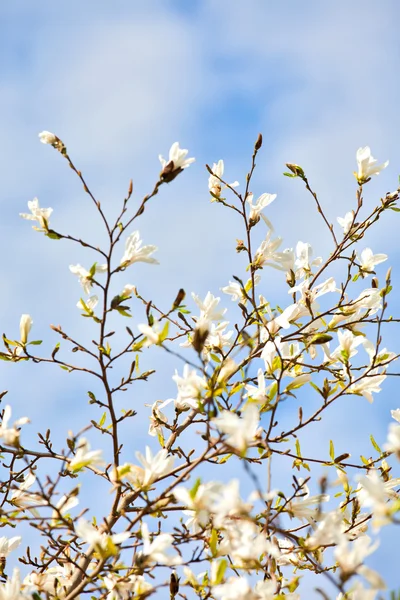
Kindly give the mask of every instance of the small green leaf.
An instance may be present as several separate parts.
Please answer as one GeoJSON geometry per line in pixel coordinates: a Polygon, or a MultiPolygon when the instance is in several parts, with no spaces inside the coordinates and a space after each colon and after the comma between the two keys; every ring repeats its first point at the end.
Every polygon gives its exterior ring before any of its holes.
{"type": "Polygon", "coordinates": [[[99,427],[102,427],[104,424],[106,420],[106,412],[104,412],[98,423],[99,427]]]}
{"type": "Polygon", "coordinates": [[[330,445],[329,454],[331,458],[331,459],[334,463],[335,455],[334,444],[332,440],[330,440],[330,445]]]}
{"type": "Polygon", "coordinates": [[[372,434],[370,436],[370,440],[375,450],[380,454],[382,453],[382,452],[379,446],[376,442],[372,434]]]}

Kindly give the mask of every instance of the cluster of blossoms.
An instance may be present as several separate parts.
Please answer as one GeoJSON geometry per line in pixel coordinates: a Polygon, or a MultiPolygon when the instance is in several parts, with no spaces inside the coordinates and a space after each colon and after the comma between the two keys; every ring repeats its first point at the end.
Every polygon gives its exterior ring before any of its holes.
{"type": "Polygon", "coordinates": [[[131,227],[163,184],[170,183],[195,161],[175,142],[166,160],[160,155],[161,170],[155,186],[130,219],[127,214],[132,184],[114,226],[110,224],[60,138],[49,132],[40,133],[40,141],[57,149],[80,180],[104,222],[111,243],[105,250],[49,227],[52,208],[40,208],[37,198],[27,204],[31,213],[20,217],[39,223],[33,228],[53,240],[70,240],[95,253],[97,261],[69,266],[78,279],[84,294],[76,303],[83,317],[91,319],[98,332],[91,345],[75,340],[60,326],[51,326],[54,333],[83,359],[75,365],[58,342],[47,358],[33,353],[40,341],[28,341],[33,321],[29,314],[21,315],[19,340],[3,337],[2,360],[54,364],[70,373],[81,371],[102,386],[88,393],[90,403],[101,410],[101,416],[75,434],[69,430],[65,449],[52,439],[50,429],[39,435],[39,448],[26,448],[21,428],[30,422],[27,416],[11,422],[12,405],[5,405],[0,422],[0,449],[10,460],[9,472],[1,486],[3,497],[1,518],[4,529],[18,535],[21,522],[29,523],[44,540],[39,557],[28,549],[19,556],[27,573],[8,567],[22,547],[21,535],[0,538],[0,599],[19,600],[36,596],[71,600],[84,594],[115,600],[142,598],[168,590],[171,600],[179,594],[219,600],[300,600],[304,573],[312,573],[336,588],[336,600],[375,600],[386,584],[377,571],[366,564],[379,545],[378,532],[398,520],[400,479],[392,475],[393,466],[400,457],[400,408],[394,409],[387,439],[381,446],[371,437],[375,458],[361,457],[361,463],[349,462],[350,453],[336,454],[331,440],[328,456],[303,456],[301,442],[310,425],[319,422],[339,398],[361,396],[371,403],[380,391],[398,354],[382,346],[381,325],[397,320],[386,316],[387,298],[391,291],[390,270],[381,286],[375,270],[389,257],[361,244],[365,233],[383,212],[395,208],[399,190],[388,194],[368,216],[361,215],[363,186],[389,163],[377,164],[368,147],[357,150],[357,207],[336,220],[341,230],[336,234],[300,166],[288,163],[288,176],[302,180],[313,197],[335,244],[329,258],[315,257],[310,243],[302,241],[286,249],[266,213],[277,194],[253,195],[250,189],[257,154],[263,143],[259,136],[243,194],[237,181],[226,183],[222,159],[208,167],[210,198],[241,215],[246,234],[235,249],[246,257],[246,278],[236,276],[221,288],[222,295],[192,293],[187,306],[182,288],[170,308],[164,309],[142,296],[137,283],[120,286],[112,293],[115,275],[122,276],[138,262],[156,265],[155,245],[143,245],[139,231],[131,227]],[[168,391],[150,404],[148,433],[152,442],[132,462],[132,440],[142,443],[143,428],[137,402],[142,393],[130,394],[155,374],[155,369],[143,370],[141,356],[146,350],[170,353],[183,363],[171,377],[177,390],[173,398],[168,391]],[[267,266],[282,272],[284,307],[272,305],[263,294],[267,266]],[[81,489],[89,478],[108,491],[96,505],[85,507],[81,489]],[[133,317],[126,343],[110,328],[109,313],[116,319],[133,317]],[[245,499],[241,493],[241,468],[255,486],[245,499]],[[292,482],[275,486],[275,461],[292,482]],[[114,246],[125,238],[125,250],[114,265],[114,246]],[[89,437],[101,432],[102,448],[92,449],[89,437]],[[115,397],[125,391],[129,406],[121,411],[115,397]],[[343,276],[329,272],[332,264],[347,265],[343,276]],[[110,506],[103,517],[89,518],[88,509],[99,513],[107,502],[110,506]],[[298,414],[291,410],[282,418],[282,407],[297,402],[298,414]],[[55,467],[50,475],[44,474],[44,464],[51,459],[55,467]],[[325,470],[316,485],[315,464],[325,470]],[[229,312],[221,297],[231,299],[229,312]],[[213,479],[220,470],[223,481],[213,479]]]}

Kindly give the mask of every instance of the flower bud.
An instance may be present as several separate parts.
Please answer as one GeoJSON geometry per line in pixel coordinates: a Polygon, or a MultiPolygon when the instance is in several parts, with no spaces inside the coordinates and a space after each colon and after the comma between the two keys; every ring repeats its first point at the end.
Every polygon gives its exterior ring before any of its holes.
{"type": "Polygon", "coordinates": [[[21,316],[20,325],[20,340],[22,344],[26,344],[28,339],[28,335],[31,329],[33,322],[32,317],[28,314],[24,314],[21,316]]]}

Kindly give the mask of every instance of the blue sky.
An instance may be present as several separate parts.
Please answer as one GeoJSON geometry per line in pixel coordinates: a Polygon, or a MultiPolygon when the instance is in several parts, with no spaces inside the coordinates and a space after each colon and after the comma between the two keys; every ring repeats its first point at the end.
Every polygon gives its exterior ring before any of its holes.
{"type": "MultiPolygon", "coordinates": [[[[234,273],[244,277],[243,264],[234,252],[235,238],[243,235],[235,218],[208,200],[206,164],[224,158],[227,178],[244,182],[252,147],[260,130],[265,140],[252,190],[257,194],[267,192],[279,194],[267,212],[287,247],[300,240],[312,243],[316,256],[329,254],[329,241],[309,198],[299,182],[282,177],[285,161],[303,165],[332,221],[355,206],[355,150],[368,144],[379,160],[391,159],[388,169],[368,185],[364,200],[371,207],[383,194],[396,188],[400,171],[399,126],[399,43],[397,33],[399,7],[395,0],[379,4],[370,0],[333,3],[287,1],[283,3],[232,0],[119,2],[94,1],[59,3],[44,0],[33,3],[17,1],[0,6],[0,156],[2,217],[0,231],[2,240],[0,318],[8,337],[17,337],[20,314],[33,314],[35,338],[44,338],[43,354],[57,341],[48,328],[49,323],[62,323],[73,335],[93,335],[88,322],[82,322],[75,306],[81,291],[67,265],[78,262],[90,266],[93,256],[66,243],[55,243],[32,231],[18,216],[35,195],[43,206],[53,206],[53,228],[98,241],[102,235],[99,221],[76,179],[58,153],[40,144],[36,134],[46,128],[63,138],[74,161],[83,172],[108,215],[113,215],[133,178],[136,201],[152,187],[159,172],[158,153],[165,154],[176,139],[196,157],[196,162],[150,204],[139,225],[144,242],[158,245],[160,266],[138,265],[120,283],[136,283],[145,297],[170,304],[180,286],[204,296],[209,289],[216,294],[234,273]]],[[[65,438],[67,425],[76,431],[88,419],[86,391],[91,384],[53,369],[34,365],[0,364],[2,387],[10,390],[9,400],[18,416],[30,414],[32,433],[46,428],[48,417],[55,431],[65,438]]],[[[369,454],[368,437],[372,430],[379,441],[385,439],[390,408],[397,408],[396,386],[390,382],[371,407],[361,398],[346,398],[346,404],[334,409],[308,444],[310,452],[330,436],[341,446],[362,444],[362,452],[369,454]]],[[[366,242],[374,251],[387,253],[394,268],[393,315],[398,301],[398,216],[382,219],[366,242]]],[[[174,395],[175,387],[170,378],[176,365],[168,358],[156,356],[160,378],[140,390],[134,401],[141,404],[174,395]]],[[[396,586],[395,561],[386,542],[375,556],[390,585],[396,586]]],[[[280,274],[264,272],[265,294],[286,294],[280,274]]],[[[396,351],[397,330],[394,326],[386,344],[396,351]]],[[[143,430],[147,412],[141,409],[138,430],[143,430]]],[[[134,325],[144,320],[139,306],[134,325]]]]}

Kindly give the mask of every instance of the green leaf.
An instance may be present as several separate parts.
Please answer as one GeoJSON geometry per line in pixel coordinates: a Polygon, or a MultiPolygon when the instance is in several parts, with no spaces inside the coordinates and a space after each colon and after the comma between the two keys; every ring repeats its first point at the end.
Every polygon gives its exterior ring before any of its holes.
{"type": "Polygon", "coordinates": [[[37,341],[32,341],[27,344],[29,345],[40,345],[42,344],[42,340],[35,340],[37,341]]]}
{"type": "Polygon", "coordinates": [[[61,236],[56,232],[53,230],[48,230],[47,234],[46,232],[45,235],[45,236],[49,238],[49,239],[58,240],[62,239],[62,236],[61,236]]]}
{"type": "Polygon", "coordinates": [[[210,550],[213,557],[216,557],[217,553],[218,534],[217,533],[216,529],[213,529],[210,537],[209,544],[210,550]]]}
{"type": "Polygon", "coordinates": [[[107,416],[106,412],[104,412],[98,423],[98,426],[101,427],[103,426],[106,420],[106,416],[107,416]]]}
{"type": "Polygon", "coordinates": [[[332,461],[334,462],[335,458],[335,455],[334,444],[332,440],[330,440],[330,445],[329,454],[332,461]]]}
{"type": "Polygon", "coordinates": [[[375,450],[380,454],[382,453],[382,452],[379,446],[376,442],[372,434],[370,436],[370,440],[375,450]]]}

